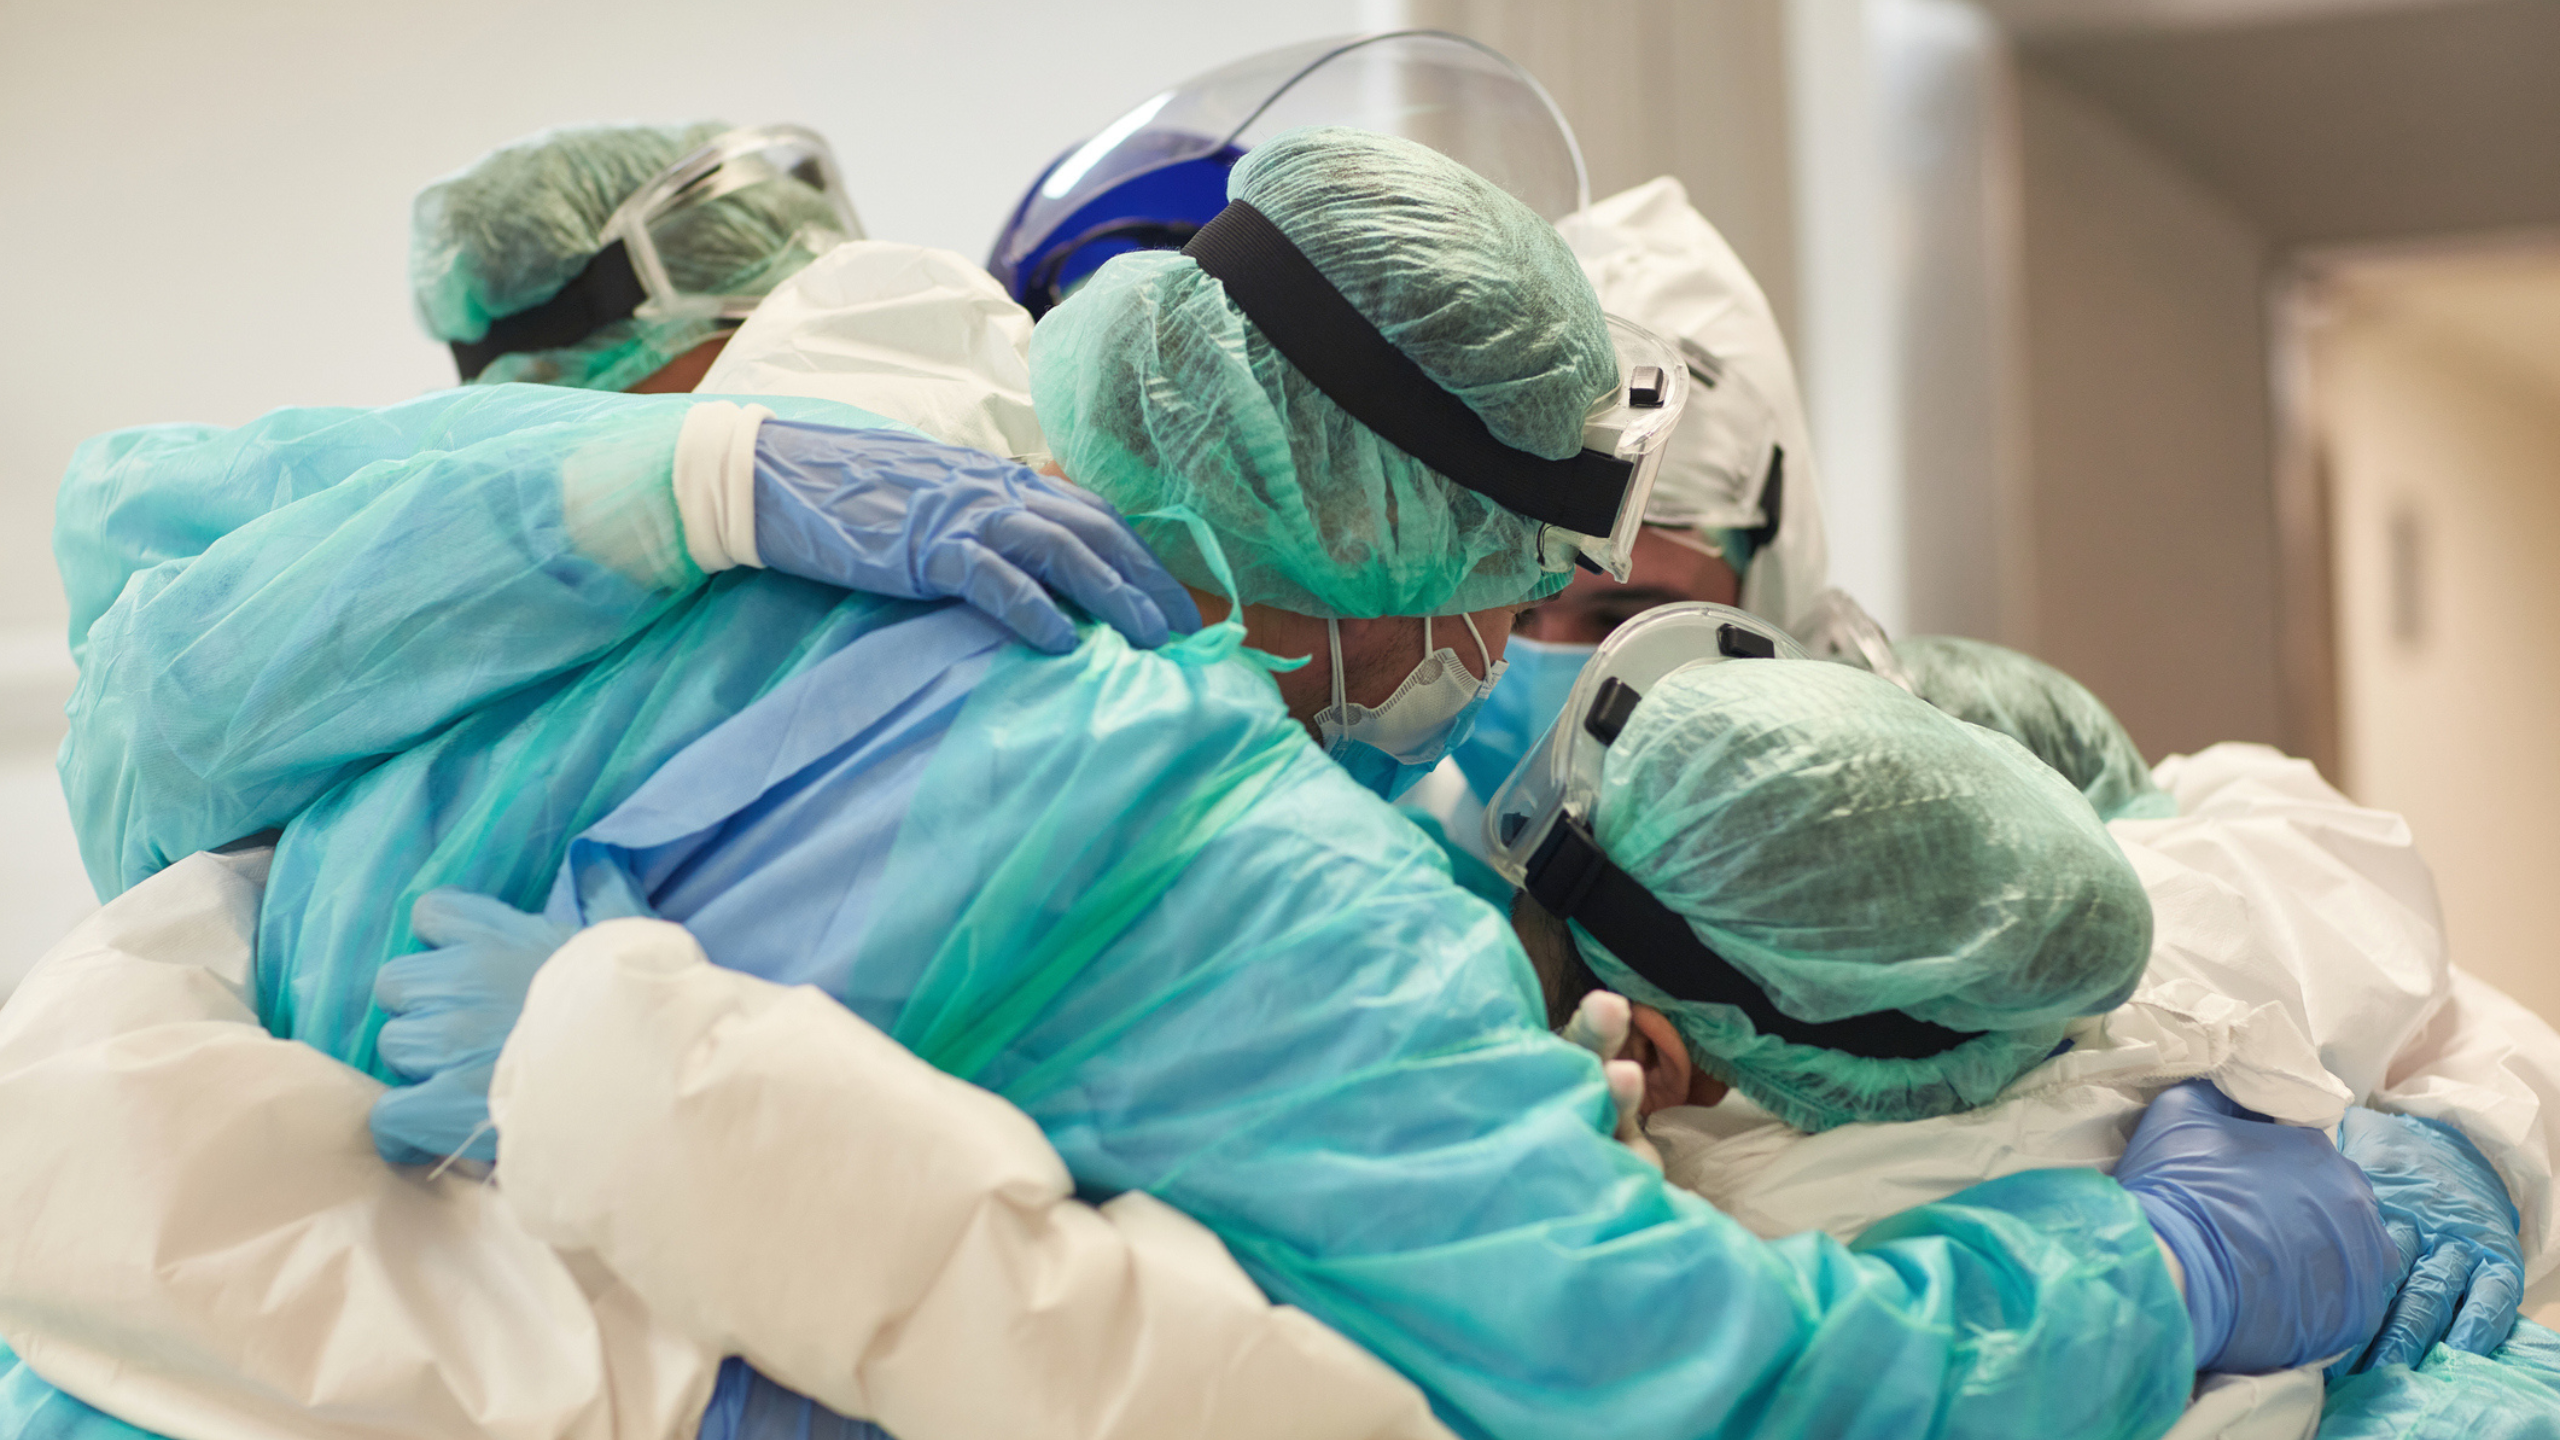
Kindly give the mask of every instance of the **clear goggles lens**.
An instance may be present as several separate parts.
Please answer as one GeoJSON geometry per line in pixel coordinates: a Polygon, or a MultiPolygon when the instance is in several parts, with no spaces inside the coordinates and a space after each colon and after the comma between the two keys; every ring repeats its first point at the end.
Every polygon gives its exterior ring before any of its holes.
{"type": "Polygon", "coordinates": [[[647,297],[635,313],[645,318],[741,318],[752,312],[773,284],[773,269],[759,266],[744,276],[723,276],[707,283],[668,260],[701,251],[701,227],[740,224],[744,210],[760,225],[797,225],[788,235],[776,235],[775,258],[794,250],[812,258],[864,234],[826,142],[813,131],[788,124],[729,131],[671,166],[625,202],[607,224],[604,239],[622,241],[647,297]]]}
{"type": "Polygon", "coordinates": [[[1630,576],[1634,547],[1665,456],[1692,394],[1690,376],[1676,347],[1647,329],[1614,315],[1606,321],[1619,363],[1619,385],[1591,407],[1585,418],[1583,446],[1630,462],[1633,468],[1612,527],[1606,535],[1584,534],[1550,526],[1542,540],[1542,559],[1550,570],[1570,567],[1576,555],[1623,584],[1630,576]]]}
{"type": "Polygon", "coordinates": [[[1636,701],[1672,675],[1701,666],[1748,658],[1809,658],[1784,631],[1739,609],[1705,602],[1682,602],[1651,609],[1623,624],[1600,645],[1575,682],[1562,713],[1494,793],[1485,811],[1487,855],[1494,868],[1516,887],[1525,883],[1528,867],[1559,816],[1569,812],[1588,821],[1597,798],[1608,745],[1636,701]]]}
{"type": "Polygon", "coordinates": [[[1864,668],[1910,693],[1919,692],[1893,650],[1889,634],[1846,591],[1834,587],[1821,593],[1794,629],[1803,647],[1815,657],[1864,668]]]}

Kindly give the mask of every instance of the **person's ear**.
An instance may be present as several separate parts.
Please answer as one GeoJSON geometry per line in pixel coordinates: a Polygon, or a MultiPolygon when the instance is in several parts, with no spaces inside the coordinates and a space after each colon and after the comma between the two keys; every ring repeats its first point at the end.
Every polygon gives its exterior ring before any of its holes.
{"type": "Polygon", "coordinates": [[[1689,1104],[1694,1070],[1687,1047],[1668,1018],[1650,1005],[1631,1005],[1631,1031],[1626,1056],[1642,1065],[1645,1080],[1642,1113],[1648,1115],[1660,1109],[1689,1104]]]}

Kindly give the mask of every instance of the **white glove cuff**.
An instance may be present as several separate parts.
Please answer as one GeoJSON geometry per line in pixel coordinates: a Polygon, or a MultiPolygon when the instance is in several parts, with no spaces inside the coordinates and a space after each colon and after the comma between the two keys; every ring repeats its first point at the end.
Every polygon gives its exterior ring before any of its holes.
{"type": "Polygon", "coordinates": [[[713,400],[695,405],[687,413],[677,440],[673,471],[673,488],[688,554],[703,573],[714,573],[741,565],[762,568],[755,540],[754,489],[754,448],[760,424],[774,413],[765,407],[713,400]]]}

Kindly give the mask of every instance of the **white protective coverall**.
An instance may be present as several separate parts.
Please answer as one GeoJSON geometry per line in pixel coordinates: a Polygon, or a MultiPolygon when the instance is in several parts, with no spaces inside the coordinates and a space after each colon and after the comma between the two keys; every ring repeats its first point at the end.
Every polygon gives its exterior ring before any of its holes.
{"type": "MultiPolygon", "coordinates": [[[[2109,825],[2154,901],[2154,949],[2142,985],[2124,1008],[2075,1026],[2072,1048],[2019,1079],[1990,1107],[1924,1121],[1798,1132],[1736,1094],[1715,1107],[1658,1110],[1645,1126],[1672,1178],[1766,1237],[1814,1228],[1851,1236],[1882,1217],[2000,1175],[2062,1164],[2112,1169],[2143,1110],[2169,1084],[2206,1075],[2239,1102],[2290,1123],[2334,1127],[2349,1103],[2447,1121],[2473,1140],[2498,1170],[2521,1214],[2530,1307],[2560,1280],[2560,1225],[2552,1199],[2552,1128],[2560,1112],[2560,1033],[2484,982],[2447,965],[2433,881],[2400,816],[2356,806],[2320,779],[2313,766],[2261,745],[2225,744],[2157,766],[2154,777],[2179,803],[2178,817],[2109,825]]],[[[2316,1428],[2323,1391],[2317,1366],[2280,1376],[2211,1379],[2175,1436],[2294,1437],[2316,1428]]]]}
{"type": "Polygon", "coordinates": [[[1798,634],[1829,583],[1819,474],[1792,361],[1767,296],[1721,234],[1692,206],[1680,181],[1666,175],[1592,204],[1559,224],[1606,310],[1653,329],[1683,348],[1693,371],[1690,407],[1669,443],[1646,509],[1646,523],[1681,529],[1752,529],[1777,518],[1777,534],[1751,557],[1739,596],[1741,607],[1798,634]],[[1780,495],[1766,492],[1773,447],[1782,454],[1780,495]]]}
{"type": "MultiPolygon", "coordinates": [[[[1083,1207],[1046,1138],[1011,1105],[933,1071],[832,1002],[710,967],[678,926],[602,927],[546,968],[543,997],[575,986],[577,1025],[544,1025],[545,1001],[528,1006],[525,1029],[571,1042],[556,1065],[513,1063],[505,1074],[507,1190],[393,1171],[375,1155],[364,1122],[378,1083],[257,1025],[248,986],[264,854],[192,857],[119,897],[59,947],[0,1014],[0,1223],[0,1334],[38,1374],[103,1410],[183,1440],[287,1436],[691,1437],[722,1354],[735,1353],[840,1412],[880,1420],[900,1435],[1445,1435],[1412,1385],[1302,1313],[1270,1305],[1206,1229],[1143,1195],[1083,1207]],[[800,1142],[811,1125],[847,1134],[844,1176],[817,1177],[800,1142]],[[719,1270],[745,1240],[791,1264],[719,1270]],[[739,1117],[780,1113],[794,1128],[768,1137],[739,1117]],[[882,1114],[849,1098],[892,1093],[911,1108],[882,1114]],[[627,1034],[595,1026],[606,1013],[631,1017],[627,1034]]],[[[831,250],[775,290],[730,340],[701,389],[832,398],[913,424],[938,438],[1038,462],[1047,455],[1028,397],[1029,319],[979,267],[947,251],[865,240],[831,250]]]]}
{"type": "Polygon", "coordinates": [[[1040,465],[1050,458],[1030,398],[1028,364],[1031,318],[983,268],[952,252],[890,242],[856,240],[823,254],[767,295],[731,338],[696,390],[702,394],[791,395],[835,400],[907,423],[937,439],[1040,465]]]}
{"type": "Polygon", "coordinates": [[[998,1097],[941,1074],[824,995],[712,967],[681,926],[631,919],[584,930],[541,971],[493,1085],[502,1185],[384,1165],[365,1125],[380,1082],[258,1025],[249,991],[256,915],[270,850],[191,856],[114,900],[47,955],[0,1014],[0,1210],[14,1237],[0,1279],[0,1333],[40,1375],[123,1419],[183,1440],[367,1436],[515,1440],[690,1440],[727,1353],[847,1415],[876,1419],[905,1440],[987,1436],[1445,1437],[1418,1389],[1302,1312],[1269,1303],[1208,1230],[1142,1193],[1087,1207],[1037,1125],[998,1097]]]}

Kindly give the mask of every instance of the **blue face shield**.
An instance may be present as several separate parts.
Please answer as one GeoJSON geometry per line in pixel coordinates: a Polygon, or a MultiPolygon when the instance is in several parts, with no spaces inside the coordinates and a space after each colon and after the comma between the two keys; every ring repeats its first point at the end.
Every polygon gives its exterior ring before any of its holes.
{"type": "Polygon", "coordinates": [[[1562,713],[1576,678],[1597,649],[1596,645],[1541,642],[1515,636],[1507,643],[1504,683],[1494,690],[1476,717],[1472,733],[1454,747],[1454,756],[1476,797],[1489,797],[1562,713]]]}
{"type": "Polygon", "coordinates": [[[1333,702],[1315,718],[1329,755],[1365,787],[1389,801],[1398,799],[1468,737],[1497,680],[1506,672],[1507,663],[1494,661],[1471,619],[1464,621],[1487,665],[1481,681],[1465,668],[1454,648],[1431,646],[1430,622],[1425,620],[1425,656],[1384,704],[1374,708],[1350,702],[1346,697],[1338,625],[1327,622],[1333,670],[1333,702]]]}

